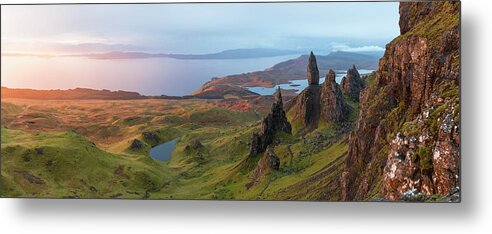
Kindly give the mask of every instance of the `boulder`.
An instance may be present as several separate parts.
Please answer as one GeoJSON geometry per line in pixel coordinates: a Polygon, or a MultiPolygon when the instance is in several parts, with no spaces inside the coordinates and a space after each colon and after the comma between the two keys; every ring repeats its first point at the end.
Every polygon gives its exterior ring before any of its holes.
{"type": "Polygon", "coordinates": [[[203,147],[202,143],[198,140],[195,140],[193,144],[193,148],[196,149],[202,148],[203,147]]]}
{"type": "Polygon", "coordinates": [[[143,132],[142,135],[144,140],[148,143],[152,145],[154,145],[158,144],[161,140],[160,136],[157,133],[153,132],[143,132]]]}
{"type": "Polygon", "coordinates": [[[143,144],[140,140],[136,139],[134,139],[130,145],[130,149],[133,150],[138,150],[142,149],[144,145],[143,144]]]}

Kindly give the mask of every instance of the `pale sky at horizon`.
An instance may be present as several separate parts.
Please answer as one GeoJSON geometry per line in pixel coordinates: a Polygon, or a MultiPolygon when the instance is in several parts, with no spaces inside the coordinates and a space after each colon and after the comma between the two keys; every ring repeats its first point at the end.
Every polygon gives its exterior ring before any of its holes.
{"type": "Polygon", "coordinates": [[[356,52],[373,51],[381,51],[388,42],[399,34],[398,19],[398,2],[329,2],[325,3],[261,3],[249,4],[243,3],[223,4],[126,4],[84,5],[30,5],[2,6],[2,52],[20,51],[24,52],[63,53],[107,51],[136,51],[170,53],[209,53],[238,48],[269,48],[299,50],[311,50],[316,49],[326,51],[339,50],[356,52]]]}

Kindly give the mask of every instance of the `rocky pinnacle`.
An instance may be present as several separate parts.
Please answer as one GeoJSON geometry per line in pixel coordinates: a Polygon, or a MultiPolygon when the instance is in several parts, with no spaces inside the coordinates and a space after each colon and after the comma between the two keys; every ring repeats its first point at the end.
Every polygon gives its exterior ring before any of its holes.
{"type": "Polygon", "coordinates": [[[319,71],[317,65],[316,57],[314,55],[312,51],[311,51],[308,62],[307,71],[307,77],[309,85],[319,85],[319,71]]]}

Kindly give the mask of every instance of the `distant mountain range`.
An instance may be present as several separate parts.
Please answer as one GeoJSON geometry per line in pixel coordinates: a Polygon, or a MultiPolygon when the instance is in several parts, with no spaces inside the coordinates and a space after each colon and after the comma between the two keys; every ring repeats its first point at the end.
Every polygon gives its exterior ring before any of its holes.
{"type": "Polygon", "coordinates": [[[47,57],[84,57],[94,59],[134,59],[157,58],[169,58],[187,60],[223,59],[237,59],[260,58],[282,56],[286,55],[301,54],[301,52],[293,50],[270,49],[260,48],[252,48],[250,49],[234,49],[221,51],[221,52],[205,54],[183,54],[161,53],[134,52],[116,51],[110,52],[92,53],[70,54],[60,55],[44,54],[22,53],[2,53],[2,56],[24,56],[47,57]]]}
{"type": "Polygon", "coordinates": [[[156,53],[134,52],[120,52],[98,53],[75,55],[73,56],[80,56],[95,59],[130,59],[153,58],[170,58],[186,60],[218,59],[241,59],[254,58],[273,57],[294,54],[299,54],[299,52],[290,50],[268,49],[257,48],[253,49],[239,49],[227,50],[220,52],[216,53],[204,54],[176,54],[156,53]]]}
{"type": "MultiPolygon", "coordinates": [[[[94,59],[134,59],[157,58],[169,58],[185,60],[196,60],[219,59],[238,59],[261,58],[291,55],[299,55],[306,51],[287,50],[281,49],[253,48],[248,49],[235,49],[220,51],[222,52],[203,54],[184,54],[162,53],[138,52],[119,51],[105,52],[80,53],[64,54],[50,54],[28,53],[6,52],[2,53],[2,56],[21,56],[44,57],[48,58],[53,57],[84,57],[94,59]]],[[[351,54],[366,55],[380,58],[384,53],[383,51],[367,52],[349,52],[337,51],[330,54],[339,54],[346,53],[351,54]]]]}

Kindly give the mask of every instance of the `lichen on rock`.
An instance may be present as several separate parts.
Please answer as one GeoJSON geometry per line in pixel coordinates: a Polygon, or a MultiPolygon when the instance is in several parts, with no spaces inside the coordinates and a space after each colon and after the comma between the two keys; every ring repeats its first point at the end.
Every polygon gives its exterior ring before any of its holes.
{"type": "Polygon", "coordinates": [[[403,200],[407,191],[416,191],[426,196],[439,195],[444,196],[450,193],[454,188],[459,187],[459,123],[460,115],[459,111],[460,55],[459,46],[460,36],[458,23],[460,2],[400,2],[400,23],[401,35],[388,44],[384,55],[381,59],[374,83],[363,90],[360,96],[360,113],[356,128],[349,136],[349,151],[341,177],[342,200],[365,200],[376,194],[391,200],[403,200]],[[378,189],[379,185],[381,190],[376,193],[370,189],[378,189]]]}

